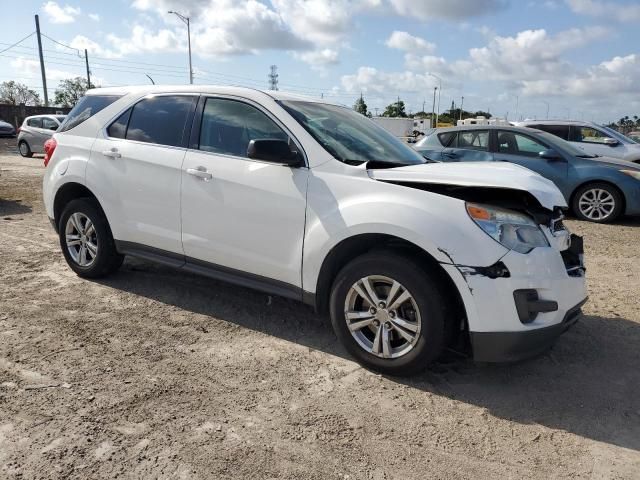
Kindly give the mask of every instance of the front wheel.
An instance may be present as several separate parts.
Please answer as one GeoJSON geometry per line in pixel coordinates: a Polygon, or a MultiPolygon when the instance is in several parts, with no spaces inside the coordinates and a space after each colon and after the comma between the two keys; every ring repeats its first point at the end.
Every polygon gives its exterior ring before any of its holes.
{"type": "Polygon", "coordinates": [[[579,219],[599,223],[605,223],[613,221],[622,214],[623,204],[623,198],[620,192],[614,187],[606,183],[599,182],[586,185],[580,188],[573,197],[572,208],[575,214],[579,219]]]}
{"type": "Polygon", "coordinates": [[[391,252],[377,252],[363,255],[355,259],[344,267],[335,280],[330,299],[330,308],[332,324],[338,338],[349,352],[363,365],[383,373],[400,376],[413,374],[423,369],[439,357],[444,348],[445,336],[444,301],[438,289],[425,272],[407,258],[391,252]]]}
{"type": "Polygon", "coordinates": [[[96,201],[88,198],[81,198],[72,201],[66,206],[60,218],[59,229],[60,244],[67,263],[79,276],[87,278],[98,278],[113,272],[119,268],[123,261],[123,256],[116,251],[115,244],[106,218],[96,201]]]}

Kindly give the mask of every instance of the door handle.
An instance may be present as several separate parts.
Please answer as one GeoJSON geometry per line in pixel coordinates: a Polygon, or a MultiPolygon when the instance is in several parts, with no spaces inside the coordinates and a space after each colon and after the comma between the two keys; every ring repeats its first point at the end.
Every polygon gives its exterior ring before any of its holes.
{"type": "Polygon", "coordinates": [[[121,158],[122,155],[120,154],[116,148],[111,148],[113,149],[103,151],[102,154],[107,157],[114,158],[121,158]]]}
{"type": "Polygon", "coordinates": [[[202,166],[199,166],[195,168],[189,168],[185,170],[189,174],[199,178],[205,181],[208,181],[212,179],[212,174],[207,172],[206,168],[202,166]]]}

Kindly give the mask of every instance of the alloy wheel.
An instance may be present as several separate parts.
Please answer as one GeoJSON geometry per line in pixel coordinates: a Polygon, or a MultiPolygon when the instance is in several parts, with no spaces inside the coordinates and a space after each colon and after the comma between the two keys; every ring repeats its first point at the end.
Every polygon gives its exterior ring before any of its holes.
{"type": "Polygon", "coordinates": [[[19,149],[22,156],[24,156],[28,155],[29,151],[28,145],[24,142],[21,142],[19,146],[19,149]]]}
{"type": "Polygon", "coordinates": [[[97,233],[94,225],[90,218],[83,213],[77,212],[71,215],[68,219],[65,228],[65,239],[67,248],[70,255],[74,262],[83,267],[89,267],[96,259],[98,252],[98,246],[97,233]]]}
{"type": "Polygon", "coordinates": [[[590,220],[601,221],[609,217],[614,212],[616,205],[615,199],[611,193],[604,189],[600,188],[594,188],[585,191],[579,198],[578,205],[580,213],[590,220]]]}
{"type": "Polygon", "coordinates": [[[405,287],[395,280],[385,276],[373,275],[362,278],[353,284],[347,294],[344,307],[346,323],[352,336],[361,347],[370,354],[383,358],[397,358],[405,355],[413,349],[419,337],[421,328],[421,318],[417,304],[413,296],[405,287]]]}

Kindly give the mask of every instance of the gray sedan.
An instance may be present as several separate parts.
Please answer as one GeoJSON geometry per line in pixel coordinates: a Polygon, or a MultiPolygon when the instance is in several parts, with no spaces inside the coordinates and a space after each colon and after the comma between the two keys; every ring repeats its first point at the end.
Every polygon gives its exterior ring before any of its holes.
{"type": "Polygon", "coordinates": [[[534,129],[502,126],[478,126],[439,129],[425,139],[415,148],[428,160],[438,162],[503,161],[515,163],[534,171],[555,183],[562,192],[575,215],[584,220],[603,223],[612,221],[622,214],[640,215],[640,166],[627,161],[588,154],[554,135],[534,129]]]}
{"type": "Polygon", "coordinates": [[[25,118],[23,123],[19,130],[18,141],[18,145],[20,153],[23,157],[30,157],[35,153],[44,153],[44,142],[49,139],[62,123],[67,116],[61,115],[37,115],[25,118]]]}

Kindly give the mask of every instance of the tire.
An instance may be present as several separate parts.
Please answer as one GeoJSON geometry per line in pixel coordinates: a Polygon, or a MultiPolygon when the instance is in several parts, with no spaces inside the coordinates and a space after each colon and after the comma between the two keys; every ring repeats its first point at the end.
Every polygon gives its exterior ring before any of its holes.
{"type": "Polygon", "coordinates": [[[612,222],[622,214],[624,199],[621,193],[618,189],[607,183],[601,182],[595,182],[583,186],[578,189],[573,196],[572,203],[572,208],[573,212],[579,219],[596,223],[605,223],[612,222]]]}
{"type": "Polygon", "coordinates": [[[24,157],[29,158],[33,157],[33,153],[30,148],[27,142],[23,140],[21,141],[20,141],[18,146],[20,154],[24,157]]]}
{"type": "Polygon", "coordinates": [[[97,278],[105,276],[116,271],[122,264],[124,257],[116,251],[115,244],[108,222],[101,208],[95,200],[88,198],[80,198],[72,201],[65,207],[59,221],[59,236],[62,252],[70,268],[82,278],[97,278]],[[67,244],[67,236],[74,244],[67,244]],[[93,229],[88,225],[88,221],[93,225],[93,229]],[[82,252],[84,246],[84,257],[82,252]]]}
{"type": "Polygon", "coordinates": [[[388,251],[379,251],[365,254],[351,261],[338,274],[333,285],[330,298],[330,312],[332,324],[337,337],[349,352],[362,365],[382,373],[397,376],[412,375],[424,369],[441,355],[445,346],[445,305],[444,298],[434,282],[428,277],[427,273],[406,257],[388,251]],[[361,328],[355,325],[353,335],[347,322],[367,322],[373,311],[362,295],[358,294],[356,286],[372,300],[361,280],[368,278],[379,301],[390,296],[392,305],[378,306],[372,322],[361,328]],[[347,320],[346,311],[358,312],[359,318],[347,320]],[[390,340],[385,351],[383,338],[385,329],[390,340]],[[411,299],[396,303],[407,291],[411,299]],[[392,294],[393,281],[402,285],[392,294]],[[402,328],[399,324],[402,320],[409,329],[402,328]],[[376,338],[379,334],[380,339],[376,345],[376,338]],[[414,339],[409,340],[406,335],[414,339]]]}

